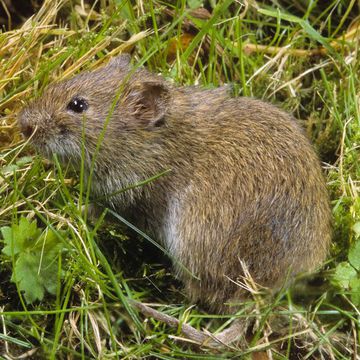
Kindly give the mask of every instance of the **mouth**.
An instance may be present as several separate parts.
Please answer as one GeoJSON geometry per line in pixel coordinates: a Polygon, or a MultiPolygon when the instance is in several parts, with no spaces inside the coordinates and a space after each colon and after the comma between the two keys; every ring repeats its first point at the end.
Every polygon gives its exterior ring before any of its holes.
{"type": "MultiPolygon", "coordinates": [[[[50,140],[48,139],[40,144],[36,144],[37,150],[44,156],[49,159],[54,159],[54,154],[61,163],[66,164],[70,162],[76,165],[81,164],[81,153],[82,155],[81,149],[76,142],[70,139],[66,139],[54,138],[50,140]]],[[[87,153],[85,150],[85,161],[87,158],[87,153]]]]}
{"type": "Polygon", "coordinates": [[[46,152],[47,147],[48,149],[47,142],[43,140],[39,133],[39,130],[37,126],[33,127],[30,125],[25,125],[20,123],[20,130],[23,137],[27,144],[28,143],[29,143],[37,149],[40,153],[46,152]]]}

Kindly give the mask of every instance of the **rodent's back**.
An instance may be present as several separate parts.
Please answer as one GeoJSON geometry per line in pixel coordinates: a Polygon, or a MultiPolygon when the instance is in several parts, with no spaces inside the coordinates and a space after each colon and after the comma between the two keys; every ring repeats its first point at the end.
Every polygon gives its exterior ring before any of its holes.
{"type": "Polygon", "coordinates": [[[165,236],[168,240],[168,245],[186,266],[202,279],[201,285],[196,285],[197,281],[189,279],[189,292],[208,303],[217,304],[235,297],[238,287],[225,278],[237,279],[242,273],[240,259],[246,263],[252,276],[261,284],[271,287],[281,286],[287,275],[291,276],[299,272],[312,270],[325,259],[331,236],[331,217],[326,190],[318,158],[295,119],[279,109],[262,101],[246,98],[229,98],[220,102],[211,101],[212,93],[201,92],[188,98],[179,89],[180,95],[168,126],[176,128],[182,124],[183,129],[176,141],[183,142],[179,149],[193,149],[187,155],[185,151],[181,156],[187,160],[184,168],[179,167],[175,178],[184,185],[173,193],[169,213],[175,223],[180,220],[165,236]]]}

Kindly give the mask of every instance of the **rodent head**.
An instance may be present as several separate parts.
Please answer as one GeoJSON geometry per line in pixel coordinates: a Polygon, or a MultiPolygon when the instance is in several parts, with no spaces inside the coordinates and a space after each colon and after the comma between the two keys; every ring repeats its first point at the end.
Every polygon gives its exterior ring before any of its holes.
{"type": "Polygon", "coordinates": [[[55,153],[61,161],[75,160],[79,161],[84,147],[87,160],[91,158],[95,151],[99,137],[106,125],[106,133],[100,146],[101,149],[112,148],[113,151],[122,151],[119,139],[126,138],[126,133],[130,133],[136,142],[136,133],[147,131],[161,125],[168,107],[169,99],[169,89],[167,83],[161,77],[152,74],[143,69],[132,71],[129,64],[130,56],[122,55],[113,59],[104,67],[92,72],[83,73],[69,80],[53,84],[46,89],[43,95],[21,111],[18,118],[21,130],[25,137],[30,138],[32,142],[39,151],[49,158],[55,153]],[[115,150],[114,146],[119,148],[115,150]]]}

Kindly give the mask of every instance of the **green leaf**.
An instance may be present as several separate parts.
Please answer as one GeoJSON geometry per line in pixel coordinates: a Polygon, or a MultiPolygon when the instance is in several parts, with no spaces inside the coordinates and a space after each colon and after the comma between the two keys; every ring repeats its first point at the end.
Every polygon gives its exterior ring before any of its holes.
{"type": "Polygon", "coordinates": [[[24,254],[19,257],[16,263],[13,274],[12,280],[18,284],[19,290],[24,292],[24,296],[27,303],[31,303],[37,300],[42,300],[44,295],[44,287],[42,284],[42,279],[41,274],[38,274],[39,262],[39,257],[33,254],[24,254]]]}
{"type": "Polygon", "coordinates": [[[356,270],[360,271],[360,241],[356,241],[355,244],[352,245],[349,251],[348,258],[350,263],[356,270]]]}
{"type": "Polygon", "coordinates": [[[7,227],[2,227],[1,231],[4,238],[5,246],[2,251],[5,255],[12,256],[16,255],[22,251],[25,251],[35,243],[34,240],[41,234],[41,230],[37,228],[36,220],[30,223],[28,219],[24,217],[19,219],[19,224],[13,224],[11,228],[7,227]]]}
{"type": "Polygon", "coordinates": [[[353,228],[352,228],[355,233],[357,237],[360,237],[360,222],[356,222],[353,226],[353,228]]]}
{"type": "Polygon", "coordinates": [[[16,164],[11,164],[4,167],[0,170],[0,172],[4,174],[11,173],[12,173],[28,163],[33,161],[33,157],[29,156],[19,158],[16,162],[16,164]]]}
{"type": "Polygon", "coordinates": [[[196,9],[202,6],[203,6],[203,1],[201,0],[188,0],[187,3],[189,8],[192,9],[196,9]]]}
{"type": "Polygon", "coordinates": [[[11,165],[6,166],[1,169],[1,173],[3,174],[7,174],[12,173],[18,169],[19,167],[19,166],[15,164],[11,164],[11,165]]]}
{"type": "Polygon", "coordinates": [[[55,295],[57,290],[58,270],[58,257],[64,248],[64,243],[60,242],[53,231],[49,230],[44,237],[45,244],[43,249],[46,256],[43,256],[43,260],[41,265],[40,274],[42,277],[43,285],[47,291],[51,294],[55,295]]]}
{"type": "Polygon", "coordinates": [[[37,224],[35,220],[34,221],[30,223],[28,219],[24,217],[20,218],[20,219],[18,227],[15,227],[14,231],[13,236],[16,242],[22,243],[23,249],[24,250],[26,250],[32,247],[36,243],[35,241],[39,236],[41,233],[41,229],[37,228],[37,224]]]}
{"type": "Polygon", "coordinates": [[[11,256],[12,252],[11,250],[12,238],[12,230],[10,227],[6,226],[5,226],[1,228],[2,237],[3,237],[5,245],[6,245],[2,250],[3,253],[9,256],[11,256]]]}
{"type": "Polygon", "coordinates": [[[17,166],[18,165],[19,166],[23,166],[34,161],[34,160],[32,156],[25,156],[20,158],[16,161],[17,166]]]}
{"type": "Polygon", "coordinates": [[[350,281],[355,278],[357,278],[357,273],[355,269],[348,263],[346,262],[341,262],[336,268],[336,270],[333,278],[336,283],[343,288],[348,289],[350,285],[350,281]]]}
{"type": "Polygon", "coordinates": [[[360,304],[360,278],[357,277],[350,280],[351,298],[352,302],[357,306],[359,306],[360,304]]]}
{"type": "Polygon", "coordinates": [[[60,253],[64,248],[64,243],[59,240],[54,231],[48,228],[42,232],[37,226],[36,221],[30,222],[26,217],[20,218],[19,224],[14,224],[10,227],[2,227],[1,232],[6,246],[3,248],[3,253],[8,256],[15,259],[15,265],[13,270],[12,279],[23,293],[27,303],[31,303],[37,300],[42,300],[45,294],[45,290],[51,294],[56,294],[58,282],[58,257],[60,253]]]}

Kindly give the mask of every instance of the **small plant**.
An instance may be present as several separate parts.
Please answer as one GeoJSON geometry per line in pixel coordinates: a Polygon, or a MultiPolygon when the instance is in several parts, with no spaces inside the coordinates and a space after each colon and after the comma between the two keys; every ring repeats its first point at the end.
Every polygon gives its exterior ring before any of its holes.
{"type": "Polygon", "coordinates": [[[12,224],[11,227],[5,226],[0,228],[4,240],[5,246],[1,252],[11,260],[13,265],[11,281],[15,283],[18,287],[19,291],[23,292],[27,303],[32,303],[37,300],[42,300],[46,291],[55,296],[59,277],[59,267],[58,262],[61,252],[65,250],[65,246],[55,231],[48,227],[44,230],[38,228],[35,220],[31,222],[25,217],[21,217],[18,224],[12,224]]]}
{"type": "Polygon", "coordinates": [[[337,265],[333,279],[334,283],[349,293],[351,300],[355,306],[360,306],[360,221],[354,225],[353,229],[357,236],[357,240],[350,248],[348,255],[348,261],[341,262],[337,265]]]}

